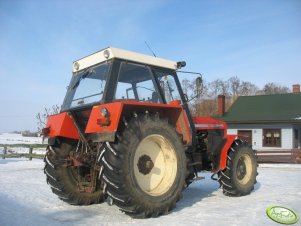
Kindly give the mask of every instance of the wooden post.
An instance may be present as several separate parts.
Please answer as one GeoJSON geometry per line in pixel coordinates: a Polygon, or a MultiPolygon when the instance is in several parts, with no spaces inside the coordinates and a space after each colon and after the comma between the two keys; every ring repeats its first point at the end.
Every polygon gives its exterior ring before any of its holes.
{"type": "Polygon", "coordinates": [[[291,152],[291,162],[294,163],[298,163],[297,160],[297,149],[292,149],[291,152]]]}
{"type": "Polygon", "coordinates": [[[32,156],[33,148],[31,146],[29,149],[29,160],[31,161],[32,160],[32,156]]]}
{"type": "Polygon", "coordinates": [[[5,155],[7,154],[7,147],[5,145],[4,147],[2,159],[5,159],[5,155]]]}

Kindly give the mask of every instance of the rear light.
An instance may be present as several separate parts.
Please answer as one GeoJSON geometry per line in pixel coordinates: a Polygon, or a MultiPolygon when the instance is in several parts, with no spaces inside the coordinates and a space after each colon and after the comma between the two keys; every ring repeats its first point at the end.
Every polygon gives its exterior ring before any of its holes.
{"type": "Polygon", "coordinates": [[[42,143],[44,143],[45,138],[48,137],[48,136],[50,132],[50,127],[45,127],[47,128],[43,128],[41,132],[42,138],[42,143]]]}
{"type": "Polygon", "coordinates": [[[44,137],[48,136],[48,135],[50,132],[50,127],[47,127],[42,129],[42,134],[44,137]]]}
{"type": "Polygon", "coordinates": [[[100,113],[101,117],[98,119],[97,120],[97,124],[101,126],[109,126],[110,124],[110,115],[108,110],[104,107],[102,108],[101,109],[101,115],[100,113]]]}

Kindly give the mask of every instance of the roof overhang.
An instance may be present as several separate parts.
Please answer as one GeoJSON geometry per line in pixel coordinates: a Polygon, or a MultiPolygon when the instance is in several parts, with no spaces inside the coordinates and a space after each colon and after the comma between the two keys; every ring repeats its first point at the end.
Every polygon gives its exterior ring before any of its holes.
{"type": "Polygon", "coordinates": [[[75,72],[79,71],[92,66],[106,61],[115,58],[121,59],[125,60],[144,64],[149,65],[176,70],[177,68],[177,62],[164,59],[151,56],[133,52],[121,49],[110,47],[107,48],[99,51],[95,53],[75,61],[73,63],[72,71],[75,72]]]}

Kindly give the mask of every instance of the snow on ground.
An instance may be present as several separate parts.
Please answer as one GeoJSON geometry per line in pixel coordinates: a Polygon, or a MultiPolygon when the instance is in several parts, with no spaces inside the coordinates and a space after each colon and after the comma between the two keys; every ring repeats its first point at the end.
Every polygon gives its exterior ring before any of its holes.
{"type": "MultiPolygon", "coordinates": [[[[20,134],[10,133],[0,133],[0,144],[4,145],[21,144],[27,144],[25,145],[34,144],[42,144],[42,137],[24,137],[20,134]]],[[[12,147],[8,146],[7,151],[8,154],[17,153],[22,154],[29,153],[29,148],[25,147],[12,147]]],[[[45,148],[34,148],[33,151],[34,154],[45,154],[46,152],[45,148]]],[[[0,154],[4,153],[3,152],[4,147],[0,147],[0,154]]]]}
{"type": "MultiPolygon", "coordinates": [[[[14,153],[23,154],[28,154],[29,152],[29,148],[23,147],[8,147],[7,150],[7,154],[16,154],[14,153]]],[[[46,152],[46,148],[34,148],[32,152],[34,153],[32,154],[45,154],[46,152]]],[[[2,147],[0,147],[0,154],[4,154],[3,153],[4,148],[2,147]]]]}
{"type": "MultiPolygon", "coordinates": [[[[255,187],[255,191],[248,196],[240,197],[228,197],[224,196],[218,186],[217,182],[210,180],[210,173],[203,173],[206,179],[192,183],[183,193],[183,199],[179,201],[176,208],[168,215],[150,219],[133,219],[120,212],[116,206],[110,206],[106,203],[88,206],[71,206],[59,200],[51,191],[45,180],[45,176],[43,173],[43,160],[37,160],[29,161],[25,159],[8,159],[4,160],[0,160],[0,225],[49,225],[53,226],[60,225],[207,225],[254,225],[258,226],[263,225],[280,225],[270,220],[266,215],[266,209],[271,206],[275,205],[279,205],[291,208],[301,216],[301,168],[295,164],[288,167],[284,165],[275,165],[265,164],[259,168],[258,182],[255,187]]],[[[300,221],[295,225],[300,225],[300,221]]]]}
{"type": "Polygon", "coordinates": [[[0,133],[0,144],[42,144],[42,137],[24,137],[20,134],[12,133],[0,133]]]}

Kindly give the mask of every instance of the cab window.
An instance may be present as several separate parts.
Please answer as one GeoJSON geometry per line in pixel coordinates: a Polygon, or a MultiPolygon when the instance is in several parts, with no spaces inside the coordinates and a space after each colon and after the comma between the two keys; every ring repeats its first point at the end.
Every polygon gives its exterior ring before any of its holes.
{"type": "Polygon", "coordinates": [[[117,86],[115,94],[115,101],[126,100],[130,100],[146,102],[160,103],[160,99],[157,91],[155,88],[154,82],[151,70],[148,66],[136,64],[132,63],[122,62],[120,67],[117,86]]]}

